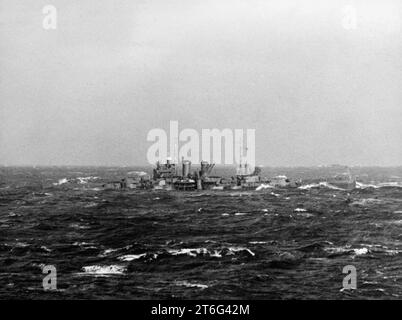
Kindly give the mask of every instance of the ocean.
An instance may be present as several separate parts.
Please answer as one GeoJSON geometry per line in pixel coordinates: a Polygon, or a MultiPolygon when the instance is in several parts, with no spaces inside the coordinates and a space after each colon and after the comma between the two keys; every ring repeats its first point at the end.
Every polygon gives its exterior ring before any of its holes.
{"type": "MultiPolygon", "coordinates": [[[[102,183],[123,178],[138,171],[150,172],[150,168],[46,167],[0,167],[0,299],[354,299],[402,299],[402,189],[401,185],[402,168],[352,168],[352,173],[358,177],[358,188],[350,191],[339,190],[320,182],[333,174],[334,168],[264,168],[263,175],[270,176],[284,174],[291,178],[303,179],[303,188],[253,190],[249,191],[193,191],[189,192],[132,190],[126,191],[106,191],[101,188],[102,183]],[[53,264],[57,271],[57,290],[44,291],[42,267],[53,264]],[[357,289],[343,291],[344,266],[356,267],[357,289]]],[[[215,174],[231,175],[230,169],[217,168],[215,174]]]]}

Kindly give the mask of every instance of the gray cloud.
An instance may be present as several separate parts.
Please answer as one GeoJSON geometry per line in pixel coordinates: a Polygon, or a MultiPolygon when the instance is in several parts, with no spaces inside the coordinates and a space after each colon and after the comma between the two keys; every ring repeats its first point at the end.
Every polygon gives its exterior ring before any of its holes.
{"type": "Polygon", "coordinates": [[[42,28],[42,9],[49,1],[0,0],[0,164],[81,165],[125,165],[146,163],[147,132],[156,127],[168,128],[170,120],[179,120],[181,128],[256,128],[257,163],[269,165],[309,165],[339,163],[369,165],[400,165],[402,157],[402,108],[401,1],[353,1],[357,15],[357,28],[349,31],[342,27],[343,9],[350,1],[228,1],[119,1],[103,0],[69,1],[55,0],[50,2],[58,9],[58,29],[49,32],[42,28]]]}

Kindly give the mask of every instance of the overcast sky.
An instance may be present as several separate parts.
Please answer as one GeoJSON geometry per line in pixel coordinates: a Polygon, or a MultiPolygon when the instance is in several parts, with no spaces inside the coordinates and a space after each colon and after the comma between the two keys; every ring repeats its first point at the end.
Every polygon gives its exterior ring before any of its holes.
{"type": "Polygon", "coordinates": [[[289,166],[339,163],[353,165],[402,165],[402,1],[382,1],[219,0],[118,0],[0,0],[0,165],[133,165],[146,163],[146,152],[151,143],[146,141],[147,131],[159,127],[168,130],[170,120],[179,120],[180,129],[225,128],[256,128],[256,164],[289,166]],[[44,30],[42,7],[49,4],[57,7],[58,21],[57,30],[44,30]],[[356,11],[356,25],[345,25],[345,8],[351,4],[356,11]]]}

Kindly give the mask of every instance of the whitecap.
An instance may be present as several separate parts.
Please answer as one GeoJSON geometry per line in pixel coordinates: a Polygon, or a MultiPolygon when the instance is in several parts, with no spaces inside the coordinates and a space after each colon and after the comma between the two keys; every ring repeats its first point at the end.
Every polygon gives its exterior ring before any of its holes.
{"type": "Polygon", "coordinates": [[[379,188],[379,186],[372,184],[365,184],[360,182],[356,182],[356,188],[359,189],[373,188],[377,189],[375,188],[379,188]]]}
{"type": "Polygon", "coordinates": [[[224,252],[226,256],[230,255],[234,255],[238,252],[244,251],[248,252],[251,256],[255,256],[255,253],[250,250],[250,249],[243,247],[229,247],[227,248],[222,248],[217,250],[211,251],[210,251],[205,248],[193,248],[175,249],[166,250],[172,255],[187,255],[192,257],[196,257],[201,254],[204,255],[209,255],[210,257],[221,258],[224,252]]]}
{"type": "Polygon", "coordinates": [[[64,179],[59,179],[57,183],[53,183],[53,185],[61,185],[67,183],[68,183],[68,179],[66,178],[62,178],[64,179]]]}
{"type": "Polygon", "coordinates": [[[378,186],[381,187],[395,187],[402,188],[402,184],[398,182],[386,182],[382,183],[379,183],[378,186]]]}
{"type": "Polygon", "coordinates": [[[389,249],[384,251],[387,253],[385,254],[392,256],[397,255],[401,252],[399,250],[395,250],[389,249]]]}
{"type": "Polygon", "coordinates": [[[144,254],[136,254],[138,255],[131,254],[122,256],[118,258],[119,260],[124,261],[130,261],[140,259],[142,257],[146,256],[146,253],[142,253],[144,254]]]}
{"type": "Polygon", "coordinates": [[[228,248],[229,252],[228,254],[233,254],[237,252],[245,251],[249,253],[250,255],[255,256],[255,253],[250,250],[250,249],[243,247],[230,247],[228,248]]]}
{"type": "Polygon", "coordinates": [[[352,253],[355,255],[364,255],[370,252],[368,248],[365,247],[361,248],[351,248],[350,246],[347,246],[343,247],[337,247],[325,248],[324,250],[328,252],[333,254],[336,253],[352,253]]]}
{"type": "Polygon", "coordinates": [[[88,229],[89,227],[89,226],[78,224],[80,223],[73,223],[69,225],[70,228],[81,229],[88,229]]]}
{"type": "Polygon", "coordinates": [[[210,253],[210,257],[222,258],[220,257],[222,257],[221,252],[221,251],[216,250],[215,249],[213,253],[210,253]]]}
{"type": "Polygon", "coordinates": [[[45,246],[41,246],[40,248],[47,252],[50,252],[53,251],[45,246]]]}
{"type": "Polygon", "coordinates": [[[92,242],[75,242],[71,245],[76,246],[92,246],[95,244],[92,242]]]}
{"type": "Polygon", "coordinates": [[[195,257],[199,254],[207,254],[208,252],[209,251],[205,248],[185,248],[181,249],[171,249],[167,252],[173,255],[187,255],[195,257]]]}
{"type": "Polygon", "coordinates": [[[104,253],[99,254],[100,257],[104,257],[107,256],[112,253],[121,250],[119,249],[107,249],[102,252],[104,253]]]}
{"type": "Polygon", "coordinates": [[[85,274],[96,275],[118,275],[122,274],[126,271],[126,267],[124,266],[117,265],[103,266],[97,265],[94,265],[90,266],[85,266],[81,269],[83,270],[85,274]]]}
{"type": "Polygon", "coordinates": [[[314,188],[320,188],[322,187],[330,189],[339,190],[345,190],[343,189],[332,185],[327,182],[320,182],[318,183],[314,183],[306,185],[303,185],[297,188],[304,190],[308,190],[314,188]]]}
{"type": "Polygon", "coordinates": [[[312,188],[317,188],[321,185],[320,184],[314,183],[313,184],[303,185],[297,188],[304,190],[308,190],[312,188]]]}
{"type": "Polygon", "coordinates": [[[357,249],[353,249],[354,253],[357,255],[364,255],[370,252],[369,251],[367,248],[359,248],[357,249]]]}
{"type": "Polygon", "coordinates": [[[235,213],[236,217],[237,216],[247,215],[249,213],[240,212],[235,213]]]}
{"type": "Polygon", "coordinates": [[[77,177],[77,180],[79,180],[79,183],[82,184],[86,184],[91,181],[96,180],[100,179],[98,178],[100,177],[93,176],[89,176],[87,177],[77,177]]]}
{"type": "Polygon", "coordinates": [[[193,283],[189,283],[189,282],[185,280],[183,281],[176,281],[176,283],[175,284],[179,286],[191,287],[200,288],[202,290],[208,288],[208,286],[203,284],[193,283]]]}
{"type": "Polygon", "coordinates": [[[266,189],[274,188],[274,187],[268,184],[262,184],[255,189],[257,191],[258,191],[266,189]]]}

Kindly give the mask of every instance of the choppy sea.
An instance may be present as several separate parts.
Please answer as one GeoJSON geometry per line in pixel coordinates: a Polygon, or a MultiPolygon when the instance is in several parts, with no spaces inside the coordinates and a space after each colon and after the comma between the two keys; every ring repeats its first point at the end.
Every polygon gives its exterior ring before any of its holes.
{"type": "MultiPolygon", "coordinates": [[[[0,172],[0,299],[268,299],[402,299],[402,189],[401,185],[402,168],[354,168],[352,173],[358,176],[359,187],[351,191],[336,189],[320,181],[333,174],[329,168],[266,168],[263,173],[268,176],[284,174],[292,178],[303,178],[303,188],[285,189],[267,189],[259,191],[208,191],[186,192],[164,191],[104,191],[100,186],[104,181],[118,180],[137,171],[149,171],[149,168],[41,167],[35,168],[1,167],[0,172]],[[54,265],[57,271],[57,291],[44,291],[42,283],[43,277],[42,268],[46,265],[54,265]],[[343,267],[353,265],[357,272],[357,289],[343,291],[343,267]]],[[[221,174],[230,174],[221,168],[221,174]]]]}

